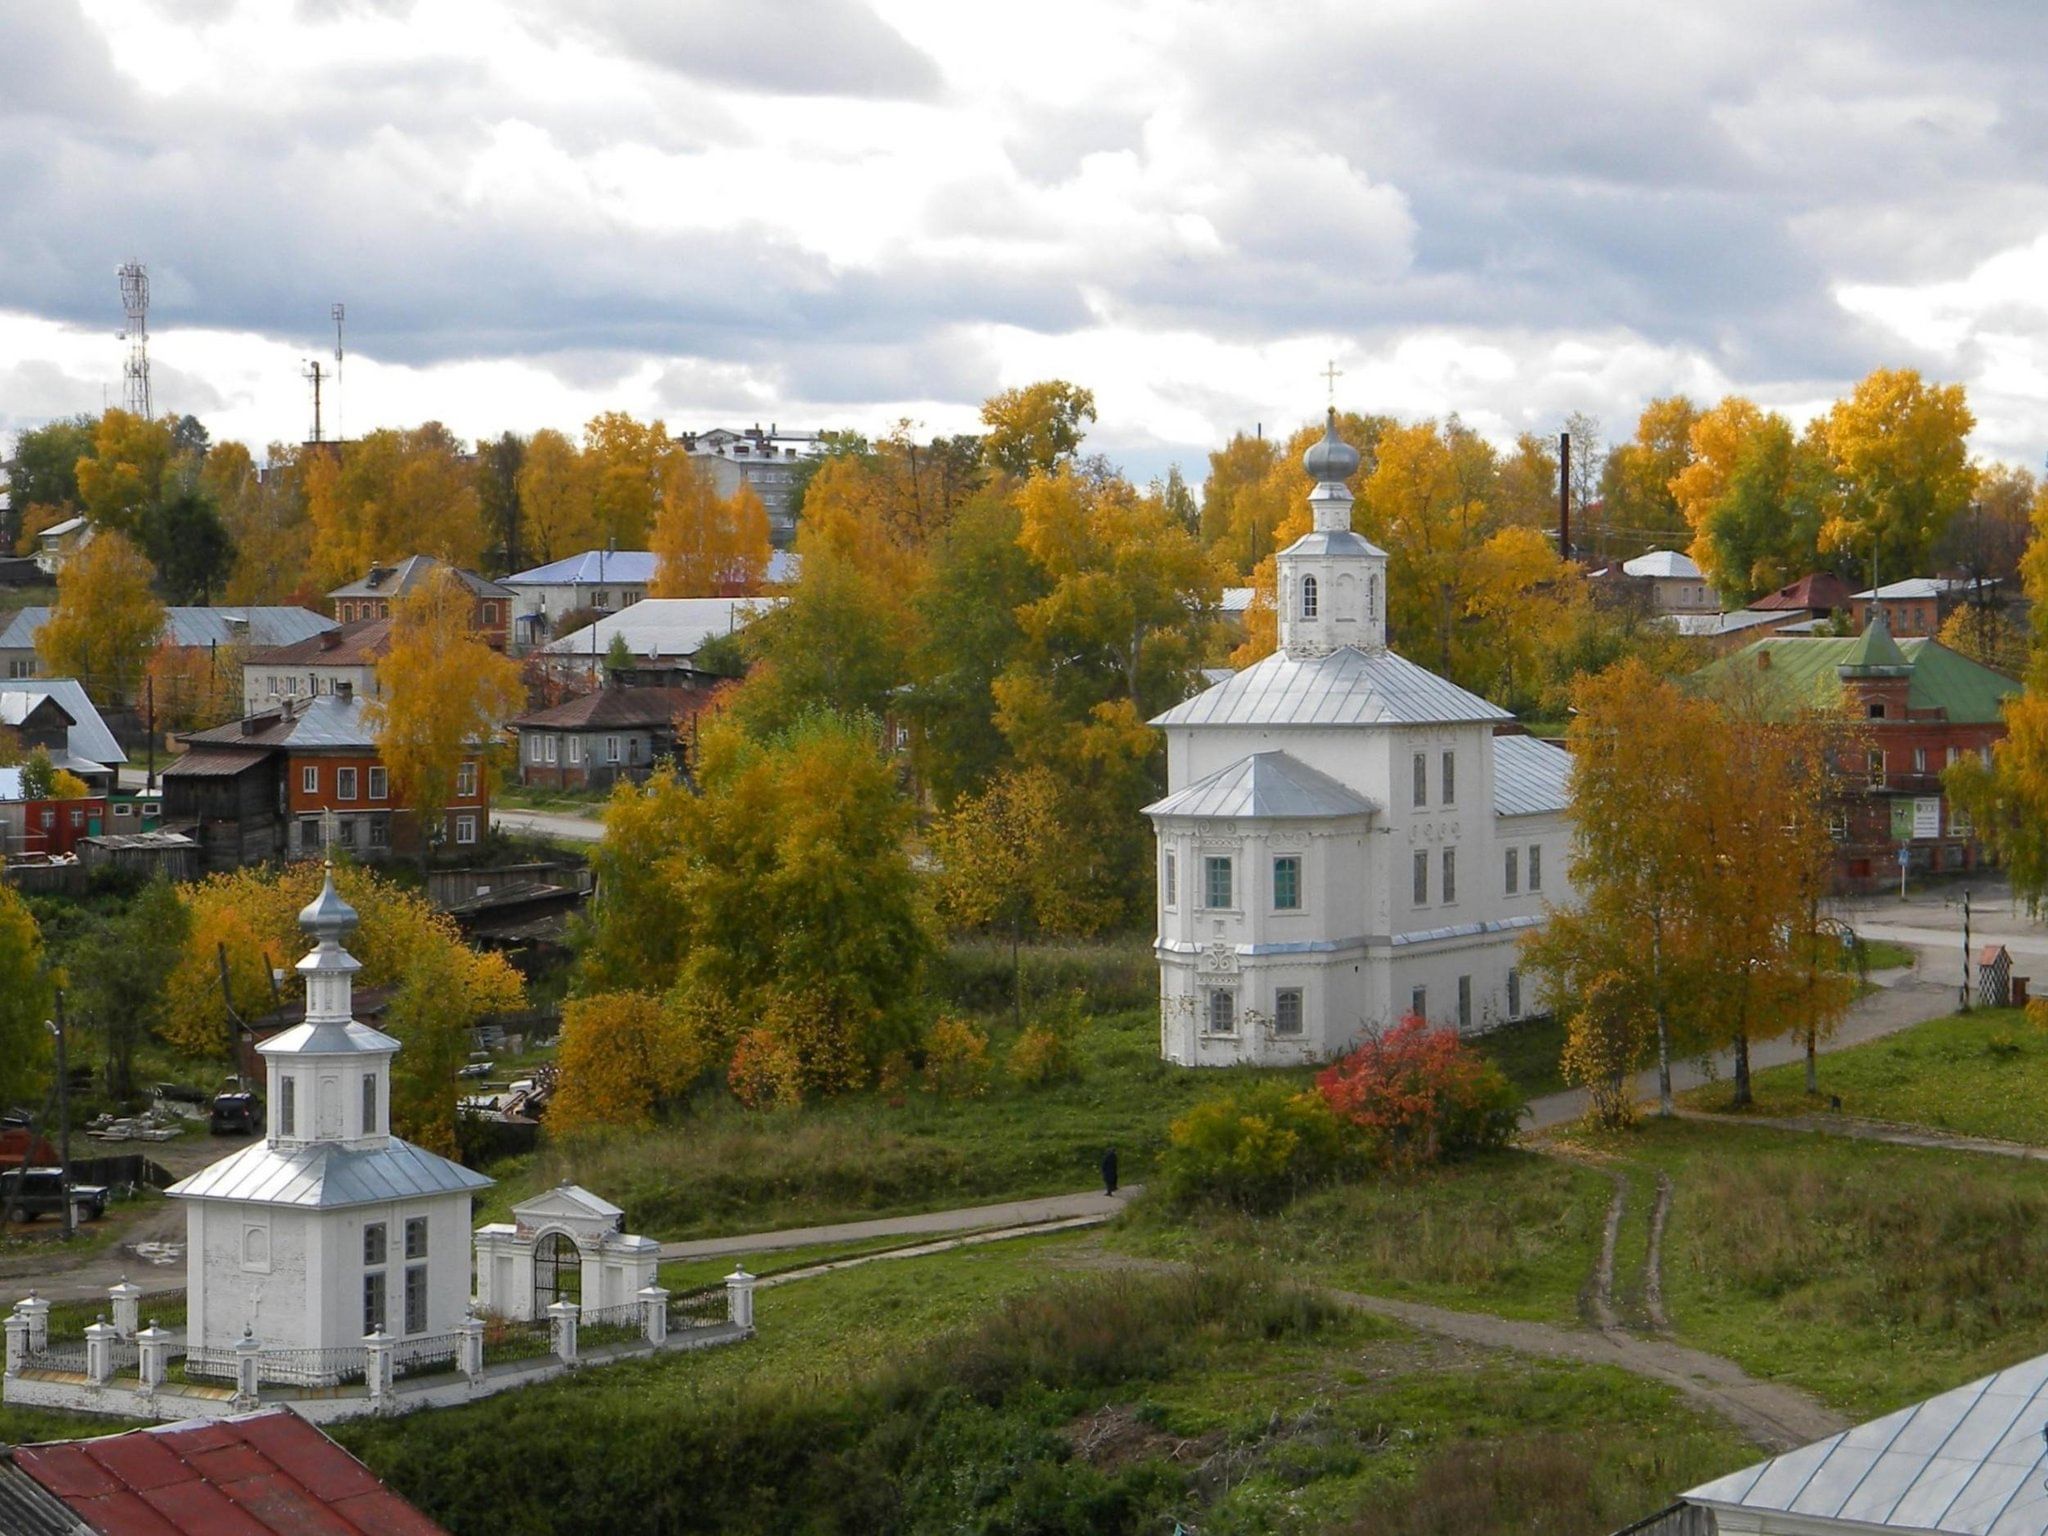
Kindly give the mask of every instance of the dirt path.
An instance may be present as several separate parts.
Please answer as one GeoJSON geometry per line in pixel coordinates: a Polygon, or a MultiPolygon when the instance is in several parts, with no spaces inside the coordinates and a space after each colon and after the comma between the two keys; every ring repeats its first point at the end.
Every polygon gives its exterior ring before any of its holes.
{"type": "Polygon", "coordinates": [[[1661,1278],[1663,1237],[1670,1209],[1673,1186],[1669,1173],[1660,1171],[1657,1180],[1655,1199],[1651,1214],[1644,1275],[1644,1309],[1653,1330],[1667,1336],[1673,1331],[1664,1309],[1661,1278]]]}
{"type": "Polygon", "coordinates": [[[1759,1127],[1799,1133],[1816,1133],[1924,1149],[1949,1150],[2015,1159],[2048,1161],[2048,1147],[1947,1132],[1935,1128],[1858,1118],[1830,1113],[1785,1117],[1721,1114],[1681,1109],[1679,1117],[1714,1124],[1759,1127]]]}
{"type": "Polygon", "coordinates": [[[1626,1207],[1628,1186],[1625,1174],[1613,1173],[1613,1192],[1605,1220],[1601,1250],[1585,1293],[1585,1309],[1592,1325],[1604,1333],[1618,1330],[1620,1323],[1613,1305],[1614,1272],[1619,1231],[1626,1207]]]}

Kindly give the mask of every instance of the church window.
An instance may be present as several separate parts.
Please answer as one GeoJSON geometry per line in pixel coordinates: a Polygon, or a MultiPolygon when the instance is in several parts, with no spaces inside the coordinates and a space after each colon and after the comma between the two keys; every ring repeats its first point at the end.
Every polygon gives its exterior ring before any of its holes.
{"type": "Polygon", "coordinates": [[[1448,807],[1455,804],[1455,752],[1445,751],[1442,755],[1441,769],[1442,787],[1442,804],[1448,807]]]}
{"type": "Polygon", "coordinates": [[[1275,997],[1275,1034],[1289,1036],[1298,1035],[1302,1032],[1303,994],[1300,988],[1282,988],[1277,991],[1275,997]]]}
{"type": "Polygon", "coordinates": [[[1304,576],[1301,585],[1301,617],[1305,619],[1315,619],[1318,615],[1318,582],[1314,576],[1304,576]]]}
{"type": "Polygon", "coordinates": [[[1418,1019],[1427,1019],[1428,1005],[1426,986],[1417,986],[1412,989],[1411,994],[1410,1015],[1418,1019]]]}
{"type": "Polygon", "coordinates": [[[423,1259],[427,1256],[428,1220],[424,1216],[407,1218],[404,1226],[405,1258],[409,1260],[423,1259]]]}
{"type": "Polygon", "coordinates": [[[1462,1031],[1469,1031],[1472,1024],[1472,978],[1468,975],[1460,975],[1457,984],[1457,1018],[1458,1028],[1462,1031]]]}
{"type": "Polygon", "coordinates": [[[1371,576],[1368,581],[1368,595],[1367,614],[1368,620],[1377,620],[1378,596],[1378,583],[1377,576],[1371,576]]]}
{"type": "Polygon", "coordinates": [[[1441,900],[1448,905],[1456,900],[1456,849],[1447,848],[1442,851],[1442,867],[1441,900]]]}
{"type": "Polygon", "coordinates": [[[1212,909],[1229,909],[1233,903],[1232,861],[1228,856],[1210,857],[1205,860],[1205,906],[1212,909]]]}
{"type": "Polygon", "coordinates": [[[383,1222],[365,1224],[363,1235],[363,1262],[366,1267],[382,1266],[387,1260],[387,1229],[383,1222]]]}
{"type": "Polygon", "coordinates": [[[1505,852],[1505,889],[1507,895],[1516,895],[1519,890],[1519,850],[1510,846],[1505,852]]]}
{"type": "Polygon", "coordinates": [[[1227,989],[1217,988],[1210,991],[1208,1001],[1208,1032],[1215,1034],[1235,1034],[1235,996],[1227,989]]]}
{"type": "Polygon", "coordinates": [[[1507,1011],[1510,1019],[1519,1019],[1522,1013],[1521,992],[1521,979],[1519,969],[1511,967],[1507,976],[1507,1011]]]}
{"type": "Polygon", "coordinates": [[[363,1331],[365,1335],[383,1331],[386,1319],[386,1276],[381,1270],[365,1274],[363,1285],[363,1331]]]}
{"type": "Polygon", "coordinates": [[[1175,852],[1167,851],[1164,855],[1162,882],[1164,905],[1170,908],[1177,904],[1177,861],[1175,852]]]}
{"type": "Polygon", "coordinates": [[[1413,854],[1413,903],[1418,906],[1426,905],[1428,901],[1429,877],[1429,858],[1426,850],[1419,850],[1413,854]]]}
{"type": "Polygon", "coordinates": [[[362,1135],[368,1136],[378,1134],[378,1089],[376,1073],[366,1073],[362,1079],[361,1118],[362,1135]]]}
{"type": "Polygon", "coordinates": [[[290,1076],[284,1076],[281,1081],[280,1115],[279,1122],[281,1135],[288,1137],[295,1136],[296,1112],[296,1080],[290,1076]]]}
{"type": "Polygon", "coordinates": [[[1533,844],[1529,846],[1528,871],[1528,887],[1531,892],[1541,891],[1542,885],[1542,849],[1540,844],[1533,844]]]}
{"type": "Polygon", "coordinates": [[[1300,858],[1296,856],[1280,856],[1273,860],[1273,905],[1276,910],[1298,910],[1300,906],[1300,858]]]}
{"type": "Polygon", "coordinates": [[[407,1335],[421,1334],[427,1330],[427,1269],[423,1264],[406,1267],[404,1274],[404,1330],[407,1335]]]}
{"type": "Polygon", "coordinates": [[[1418,809],[1427,805],[1427,764],[1426,755],[1422,753],[1415,753],[1412,760],[1412,805],[1418,809]]]}

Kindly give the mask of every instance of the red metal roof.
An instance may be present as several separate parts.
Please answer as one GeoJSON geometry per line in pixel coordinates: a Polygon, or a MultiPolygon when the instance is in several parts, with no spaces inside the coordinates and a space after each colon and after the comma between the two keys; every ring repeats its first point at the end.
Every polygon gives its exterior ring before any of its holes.
{"type": "Polygon", "coordinates": [[[215,1421],[191,1421],[97,1439],[16,1447],[14,1464],[102,1536],[446,1536],[442,1528],[405,1502],[319,1429],[285,1408],[215,1421]]]}

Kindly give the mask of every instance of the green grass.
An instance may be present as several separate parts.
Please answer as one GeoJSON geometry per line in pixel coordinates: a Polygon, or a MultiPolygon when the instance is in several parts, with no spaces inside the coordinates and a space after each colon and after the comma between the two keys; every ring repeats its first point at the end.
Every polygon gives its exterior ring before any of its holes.
{"type": "Polygon", "coordinates": [[[0,1445],[23,1444],[45,1441],[94,1438],[141,1427],[148,1421],[128,1420],[99,1415],[15,1405],[0,1404],[0,1445]]]}
{"type": "Polygon", "coordinates": [[[1318,1284],[1515,1317],[1558,1322],[1577,1321],[1580,1295],[1597,1258],[1610,1184],[1602,1173],[1577,1162],[1508,1150],[1434,1170],[1331,1186],[1304,1197],[1274,1216],[1258,1217],[1222,1210],[1197,1210],[1182,1218],[1145,1206],[1106,1237],[1113,1246],[1146,1255],[1204,1262],[1250,1262],[1318,1284]]]}
{"type": "MultiPolygon", "coordinates": [[[[1009,1025],[988,1019],[995,1072],[984,1098],[948,1101],[912,1087],[891,1096],[869,1091],[783,1113],[747,1113],[722,1095],[703,1101],[685,1121],[651,1131],[564,1139],[490,1169],[501,1182],[478,1207],[478,1221],[503,1220],[513,1203],[566,1179],[596,1190],[625,1209],[630,1229],[668,1240],[738,1231],[764,1230],[1083,1190],[1095,1182],[1104,1146],[1117,1146],[1122,1179],[1138,1183],[1151,1175],[1173,1119],[1200,1100],[1270,1074],[1246,1069],[1195,1072],[1159,1060],[1156,1011],[1148,1006],[1097,1016],[1080,1032],[1081,1080],[1032,1090],[1016,1085],[1000,1068],[1013,1035],[1009,1025]]],[[[1307,1072],[1278,1074],[1305,1083],[1307,1072]]]]}
{"type": "Polygon", "coordinates": [[[1513,1085],[1532,1098],[1562,1091],[1567,1087],[1558,1068],[1565,1041],[1565,1028],[1559,1016],[1531,1018],[1503,1025],[1471,1040],[1481,1055],[1499,1067],[1513,1085]]]}
{"type": "Polygon", "coordinates": [[[1434,1342],[1239,1269],[1167,1275],[1100,1272],[1094,1243],[1070,1236],[918,1259],[914,1281],[891,1265],[848,1271],[763,1295],[758,1338],[741,1347],[604,1368],[457,1409],[338,1426],[341,1440],[452,1531],[546,1532],[565,1507],[586,1527],[621,1533],[718,1531],[1163,1533],[1179,1518],[1210,1536],[1256,1532],[1508,1533],[1610,1529],[1664,1504],[1672,1492],[1756,1459],[1734,1434],[1660,1387],[1601,1368],[1543,1364],[1434,1342]]]}
{"type": "Polygon", "coordinates": [[[1644,1223],[1656,1170],[1670,1171],[1676,1188],[1664,1246],[1663,1280],[1667,1311],[1680,1339],[1738,1361],[1756,1376],[1788,1379],[1856,1417],[1872,1416],[2048,1350],[2048,1294],[2035,1279],[2048,1264],[2048,1170],[2023,1162],[1736,1125],[1654,1121],[1620,1137],[1576,1136],[1582,1145],[1622,1161],[1632,1178],[1631,1220],[1644,1223]]]}
{"type": "MultiPolygon", "coordinates": [[[[1806,1097],[1802,1063],[1760,1071],[1754,1079],[1755,1113],[1793,1116],[1826,1109],[1829,1096],[1840,1096],[1843,1113],[1994,1138],[2048,1145],[2048,1032],[2029,1024],[2020,1010],[1984,1010],[1932,1020],[1884,1038],[1823,1055],[1819,1064],[1820,1100],[1806,1097]]],[[[1726,1110],[1729,1088],[1724,1082],[1685,1094],[1684,1102],[1697,1109],[1726,1110]]]]}
{"type": "Polygon", "coordinates": [[[493,789],[493,804],[506,808],[595,817],[609,800],[609,791],[590,790],[584,791],[546,787],[532,787],[500,781],[493,789]]]}
{"type": "Polygon", "coordinates": [[[1862,940],[1865,969],[1873,971],[1914,967],[1918,961],[1918,952],[1911,947],[1897,942],[1878,939],[1862,940]]]}

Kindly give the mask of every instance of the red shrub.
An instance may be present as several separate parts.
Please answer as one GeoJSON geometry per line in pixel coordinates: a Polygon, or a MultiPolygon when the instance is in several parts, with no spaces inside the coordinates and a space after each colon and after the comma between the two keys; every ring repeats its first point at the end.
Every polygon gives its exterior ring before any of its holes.
{"type": "Polygon", "coordinates": [[[1502,1073],[1447,1027],[1434,1027],[1412,1014],[1384,1035],[1371,1038],[1318,1075],[1317,1088],[1338,1118],[1360,1130],[1371,1143],[1370,1154],[1389,1166],[1415,1167],[1466,1152],[1501,1147],[1512,1137],[1526,1106],[1502,1073]]]}

